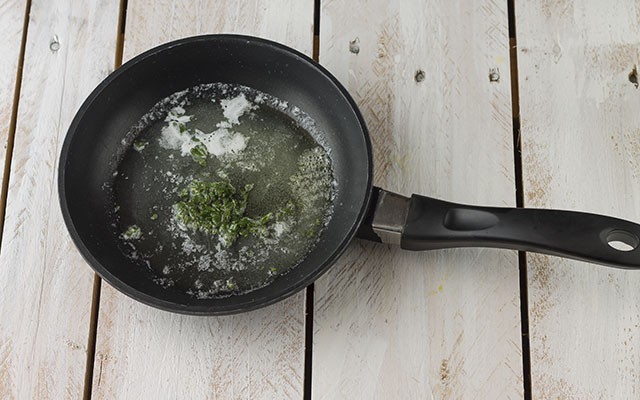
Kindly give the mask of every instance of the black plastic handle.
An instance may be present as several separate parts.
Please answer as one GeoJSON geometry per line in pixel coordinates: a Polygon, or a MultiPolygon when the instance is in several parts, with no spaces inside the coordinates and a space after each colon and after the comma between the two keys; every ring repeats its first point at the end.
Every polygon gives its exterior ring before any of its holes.
{"type": "Polygon", "coordinates": [[[401,238],[401,247],[410,250],[422,250],[461,247],[483,247],[511,249],[536,252],[559,256],[627,269],[640,269],[640,225],[624,220],[600,215],[561,210],[539,209],[482,207],[457,204],[417,195],[413,195],[410,200],[408,214],[401,238]],[[613,242],[621,242],[627,245],[628,251],[618,250],[609,244],[613,242]]]}

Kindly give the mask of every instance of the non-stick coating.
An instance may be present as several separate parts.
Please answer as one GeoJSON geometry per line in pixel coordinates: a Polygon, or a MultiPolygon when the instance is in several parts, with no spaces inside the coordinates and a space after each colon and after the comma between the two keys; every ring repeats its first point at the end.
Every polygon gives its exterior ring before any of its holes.
{"type": "Polygon", "coordinates": [[[307,286],[331,265],[350,242],[363,218],[370,198],[372,169],[371,150],[366,127],[355,104],[344,88],[324,69],[302,54],[276,43],[257,38],[234,35],[206,35],[172,42],[153,49],[131,60],[103,81],[82,105],[70,127],[62,149],[59,172],[59,192],[63,216],[73,239],[85,258],[100,276],[124,293],[140,301],[165,310],[193,314],[228,314],[258,308],[282,299],[307,286]],[[316,247],[303,262],[265,287],[246,294],[219,299],[198,299],[172,288],[165,289],[154,283],[152,274],[123,255],[117,245],[118,240],[109,225],[113,222],[107,212],[113,205],[104,184],[112,179],[114,155],[123,152],[121,140],[129,130],[155,103],[173,93],[202,83],[221,82],[242,84],[273,95],[299,107],[311,116],[323,133],[330,149],[337,186],[334,215],[316,247]]]}

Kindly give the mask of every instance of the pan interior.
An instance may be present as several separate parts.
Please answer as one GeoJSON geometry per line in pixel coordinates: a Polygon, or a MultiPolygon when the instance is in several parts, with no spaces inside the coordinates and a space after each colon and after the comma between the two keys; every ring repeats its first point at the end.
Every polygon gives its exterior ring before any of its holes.
{"type": "Polygon", "coordinates": [[[104,190],[113,190],[114,203],[113,214],[116,232],[121,238],[122,249],[128,257],[157,275],[156,283],[165,287],[174,287],[198,298],[222,297],[247,292],[266,285],[299,263],[315,244],[332,211],[333,183],[330,156],[318,141],[324,138],[307,115],[296,107],[262,92],[243,86],[215,83],[200,86],[174,94],[156,104],[126,136],[127,149],[122,157],[114,162],[117,166],[113,180],[104,190]],[[220,193],[218,200],[212,201],[210,196],[220,193]]]}
{"type": "Polygon", "coordinates": [[[208,35],[166,44],[141,55],[130,61],[109,77],[91,94],[74,119],[63,147],[60,169],[60,192],[63,214],[75,242],[92,267],[110,283],[123,292],[143,302],[166,310],[196,314],[225,314],[257,308],[286,297],[308,285],[336,259],[354,235],[368,202],[371,185],[371,165],[370,150],[366,129],[352,100],[336,80],[306,57],[283,46],[264,40],[236,35],[208,35]],[[157,102],[173,93],[211,82],[222,82],[250,87],[296,105],[313,119],[331,156],[335,185],[334,213],[311,252],[295,267],[266,286],[248,293],[221,298],[204,299],[188,295],[182,291],[157,285],[152,274],[139,267],[119,249],[119,237],[112,228],[112,200],[103,189],[104,182],[110,181],[113,173],[113,158],[123,151],[123,141],[132,126],[157,102]]]}

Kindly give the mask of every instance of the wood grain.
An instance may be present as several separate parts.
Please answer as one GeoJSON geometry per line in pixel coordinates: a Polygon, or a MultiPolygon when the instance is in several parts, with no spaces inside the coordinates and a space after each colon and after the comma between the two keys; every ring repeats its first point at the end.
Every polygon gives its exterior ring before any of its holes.
{"type": "MultiPolygon", "coordinates": [[[[453,2],[418,0],[404,2],[336,0],[322,2],[320,38],[320,61],[346,85],[360,106],[371,132],[375,158],[375,180],[378,185],[404,194],[422,193],[460,202],[502,206],[515,205],[507,16],[506,2],[453,2]],[[500,80],[491,82],[489,74],[495,68],[500,80]]],[[[412,253],[389,247],[356,241],[338,264],[316,283],[312,379],[314,398],[383,399],[425,398],[448,399],[515,399],[523,397],[517,253],[510,251],[474,249],[412,253]]]]}
{"type": "MultiPolygon", "coordinates": [[[[7,143],[10,133],[11,118],[14,111],[14,101],[17,71],[20,62],[19,56],[23,31],[23,21],[26,6],[19,1],[0,1],[0,26],[4,26],[3,31],[6,39],[0,43],[0,54],[4,55],[0,60],[0,68],[3,72],[0,76],[0,137],[4,146],[0,152],[0,165],[4,166],[6,153],[7,143]]],[[[13,373],[9,368],[9,362],[13,340],[7,337],[0,336],[0,397],[8,396],[13,379],[13,373]]],[[[0,319],[0,328],[3,323],[0,319]]],[[[3,285],[0,280],[0,288],[3,285]]],[[[4,268],[0,264],[0,269],[4,268]]]]}
{"type": "MultiPolygon", "coordinates": [[[[77,108],[92,89],[109,71],[113,64],[118,6],[118,1],[73,0],[47,1],[34,0],[31,9],[16,134],[0,260],[0,399],[47,399],[80,398],[83,390],[93,273],[75,250],[64,226],[58,203],[57,186],[57,165],[60,147],[68,126],[77,108]],[[59,42],[59,48],[50,46],[53,40],[59,42]]],[[[21,21],[21,13],[12,16],[21,21]]],[[[24,11],[24,3],[19,8],[24,11]]]]}
{"type": "MultiPolygon", "coordinates": [[[[2,144],[2,149],[0,149],[0,166],[4,166],[11,119],[13,110],[17,71],[20,60],[19,59],[23,30],[23,21],[26,8],[24,2],[17,0],[0,0],[0,26],[2,26],[3,39],[0,43],[0,52],[3,56],[0,59],[0,92],[0,140],[2,144]]],[[[0,371],[0,382],[2,380],[0,371]]]]}
{"type": "MultiPolygon", "coordinates": [[[[523,171],[526,207],[568,208],[599,213],[640,221],[640,95],[636,84],[630,81],[630,74],[640,62],[640,3],[628,0],[611,4],[595,1],[551,1],[517,2],[516,8],[522,130],[523,171]]],[[[631,399],[640,397],[640,275],[635,271],[623,271],[550,257],[530,255],[528,259],[531,333],[533,399],[583,399],[588,398],[631,399]]]]}
{"type": "MultiPolygon", "coordinates": [[[[301,398],[303,389],[304,361],[304,292],[268,308],[236,316],[217,318],[198,318],[173,315],[138,304],[103,283],[99,314],[93,386],[93,396],[97,399],[179,398],[258,399],[301,398]]],[[[206,33],[243,33],[271,38],[311,55],[312,43],[313,1],[284,0],[224,1],[174,1],[128,0],[124,54],[126,60],[155,45],[185,36],[206,33]]]]}

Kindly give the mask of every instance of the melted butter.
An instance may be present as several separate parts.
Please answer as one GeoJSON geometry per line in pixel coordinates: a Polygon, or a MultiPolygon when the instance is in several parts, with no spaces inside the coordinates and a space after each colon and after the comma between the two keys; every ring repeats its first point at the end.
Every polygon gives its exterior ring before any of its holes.
{"type": "Polygon", "coordinates": [[[322,230],[331,217],[334,182],[329,154],[309,132],[314,133],[314,122],[300,110],[272,96],[246,87],[221,84],[209,84],[178,93],[158,103],[127,136],[128,149],[119,164],[113,181],[114,213],[120,235],[132,226],[139,227],[140,235],[135,241],[121,237],[123,251],[143,268],[149,268],[157,275],[156,282],[164,286],[173,286],[199,298],[219,297],[246,292],[264,286],[299,263],[315,245],[322,230]],[[180,199],[180,193],[192,180],[211,181],[229,180],[236,188],[252,183],[245,215],[254,218],[271,212],[276,216],[263,233],[240,238],[229,248],[217,236],[196,231],[183,225],[176,219],[174,206],[180,199]],[[192,150],[197,147],[206,154],[197,163],[192,150]]]}

